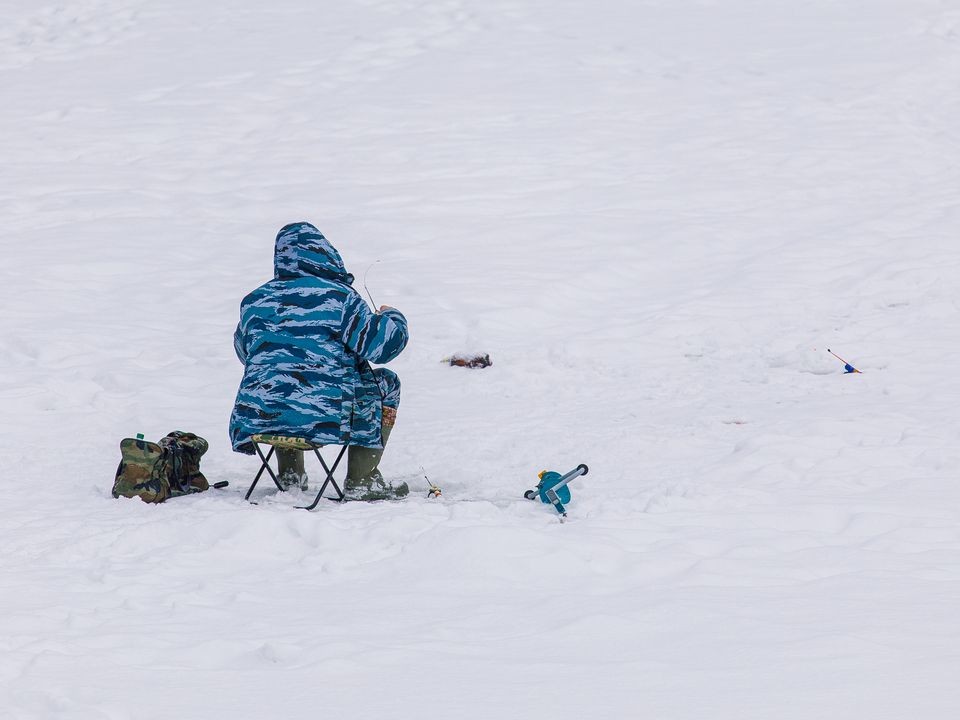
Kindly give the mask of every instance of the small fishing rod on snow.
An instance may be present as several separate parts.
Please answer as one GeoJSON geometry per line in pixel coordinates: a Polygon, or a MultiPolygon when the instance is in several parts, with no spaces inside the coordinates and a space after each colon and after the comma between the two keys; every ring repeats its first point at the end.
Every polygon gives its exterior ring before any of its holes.
{"type": "Polygon", "coordinates": [[[862,371],[861,371],[832,351],[831,349],[827,348],[827,352],[829,353],[839,360],[844,364],[844,369],[846,374],[850,374],[855,373],[862,374],[862,371]]]}

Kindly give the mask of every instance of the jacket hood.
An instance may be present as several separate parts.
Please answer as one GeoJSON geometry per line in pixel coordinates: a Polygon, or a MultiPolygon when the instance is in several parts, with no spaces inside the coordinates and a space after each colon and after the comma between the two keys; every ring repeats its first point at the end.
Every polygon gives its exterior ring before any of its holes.
{"type": "Polygon", "coordinates": [[[342,258],[338,252],[314,225],[304,222],[287,224],[279,232],[276,238],[275,253],[275,279],[286,280],[308,277],[318,277],[352,285],[354,276],[346,272],[342,258]]]}

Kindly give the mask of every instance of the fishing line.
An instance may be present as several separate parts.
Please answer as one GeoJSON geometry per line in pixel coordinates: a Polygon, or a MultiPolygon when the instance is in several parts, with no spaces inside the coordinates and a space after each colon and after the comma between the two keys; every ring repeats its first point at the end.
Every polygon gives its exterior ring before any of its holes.
{"type": "Polygon", "coordinates": [[[378,259],[369,266],[364,274],[363,281],[363,286],[370,300],[372,305],[372,309],[376,312],[378,307],[373,298],[371,294],[367,285],[367,277],[371,269],[377,264],[382,261],[378,259]]]}

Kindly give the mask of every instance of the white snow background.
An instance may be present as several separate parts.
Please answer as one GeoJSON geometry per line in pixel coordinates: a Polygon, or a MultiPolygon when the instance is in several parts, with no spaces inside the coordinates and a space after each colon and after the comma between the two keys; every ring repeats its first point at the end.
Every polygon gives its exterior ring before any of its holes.
{"type": "Polygon", "coordinates": [[[952,0],[529,0],[188,2],[184,0],[5,1],[0,38],[0,406],[0,717],[27,719],[413,718],[898,719],[960,718],[960,512],[957,350],[960,257],[960,6],[952,0]],[[324,505],[309,514],[261,484],[256,507],[242,501],[257,461],[230,451],[226,425],[241,372],[230,342],[242,296],[271,276],[273,236],[285,222],[311,220],[329,237],[376,299],[406,313],[413,340],[394,364],[405,392],[383,471],[414,486],[404,503],[324,505]],[[109,496],[122,438],[142,432],[154,440],[178,428],[210,439],[202,470],[231,487],[154,506],[109,496]],[[591,472],[574,482],[569,523],[521,496],[543,468],[567,471],[582,461],[591,472]],[[478,372],[443,366],[440,359],[462,349],[490,352],[495,366],[478,372]],[[427,500],[419,466],[445,489],[442,501],[427,500]],[[828,346],[864,371],[847,376],[828,346]]]}

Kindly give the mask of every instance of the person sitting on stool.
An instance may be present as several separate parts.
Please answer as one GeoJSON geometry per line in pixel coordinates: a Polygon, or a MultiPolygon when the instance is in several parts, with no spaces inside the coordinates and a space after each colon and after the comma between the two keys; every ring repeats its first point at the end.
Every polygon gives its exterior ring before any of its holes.
{"type": "MultiPolygon", "coordinates": [[[[284,226],[276,236],[274,278],[244,297],[234,338],[235,352],[245,367],[230,422],[230,437],[234,451],[254,455],[253,436],[259,434],[299,437],[315,445],[349,445],[345,492],[348,499],[371,500],[400,498],[410,492],[406,482],[395,487],[385,480],[377,467],[395,421],[400,395],[400,380],[392,370],[370,367],[370,363],[388,363],[401,353],[409,340],[407,321],[400,311],[384,305],[375,314],[352,286],[355,277],[346,271],[341,256],[316,227],[303,221],[284,226]]],[[[278,449],[279,479],[283,486],[307,488],[302,451],[278,449]]]]}

